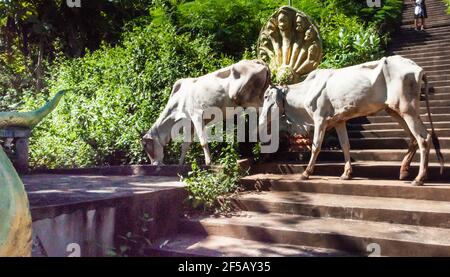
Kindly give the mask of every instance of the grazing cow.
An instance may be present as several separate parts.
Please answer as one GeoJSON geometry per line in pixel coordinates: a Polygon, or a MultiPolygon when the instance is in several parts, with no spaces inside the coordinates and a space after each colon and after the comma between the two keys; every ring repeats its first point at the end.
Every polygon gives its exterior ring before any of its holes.
{"type": "Polygon", "coordinates": [[[312,71],[303,82],[282,88],[278,87],[271,87],[265,92],[263,109],[260,114],[261,129],[267,126],[267,115],[273,107],[278,107],[293,123],[297,124],[300,130],[307,130],[308,126],[314,126],[314,133],[311,158],[307,167],[302,175],[302,179],[308,179],[313,172],[316,159],[320,151],[326,130],[335,127],[345,159],[345,168],[341,179],[352,179],[352,172],[349,141],[346,128],[346,121],[353,118],[370,115],[383,110],[393,117],[405,130],[411,138],[409,150],[402,162],[400,173],[400,179],[405,179],[408,175],[410,164],[416,150],[420,148],[420,170],[412,185],[422,185],[427,174],[428,156],[432,139],[441,167],[441,174],[444,166],[443,156],[440,151],[439,142],[434,130],[428,102],[428,85],[424,70],[412,61],[400,56],[391,56],[380,60],[340,69],[325,69],[312,71]],[[432,131],[430,135],[420,117],[420,96],[422,79],[426,87],[425,97],[432,131]]]}
{"type": "MultiPolygon", "coordinates": [[[[143,136],[142,141],[144,147],[153,165],[157,165],[162,164],[163,158],[163,148],[172,139],[171,135],[172,129],[176,123],[184,119],[191,121],[205,154],[205,162],[208,166],[211,162],[206,133],[203,127],[204,123],[204,112],[209,108],[219,108],[224,115],[227,107],[251,107],[258,108],[262,106],[264,93],[269,86],[270,80],[270,71],[268,67],[264,62],[257,60],[244,60],[227,67],[197,78],[189,78],[178,80],[174,85],[168,103],[159,117],[148,132],[143,136]]],[[[182,151],[179,163],[182,165],[191,140],[182,143],[182,151]]]]}

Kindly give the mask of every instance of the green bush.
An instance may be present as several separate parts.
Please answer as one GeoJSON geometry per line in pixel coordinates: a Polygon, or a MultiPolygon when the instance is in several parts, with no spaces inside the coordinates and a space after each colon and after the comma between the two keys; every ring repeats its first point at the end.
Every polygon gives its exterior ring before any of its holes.
{"type": "Polygon", "coordinates": [[[201,169],[195,161],[192,165],[192,170],[187,177],[182,179],[186,184],[186,188],[189,193],[189,197],[188,199],[194,208],[201,208],[206,212],[225,213],[231,211],[232,208],[230,198],[228,196],[234,193],[238,190],[238,184],[241,176],[237,162],[238,156],[235,148],[235,144],[230,143],[223,148],[218,167],[211,169],[201,169]]]}
{"type": "MultiPolygon", "coordinates": [[[[175,29],[168,21],[158,16],[160,22],[151,22],[143,26],[135,26],[130,33],[125,33],[122,46],[110,47],[105,45],[99,50],[88,54],[83,58],[61,61],[53,67],[53,77],[49,82],[53,92],[63,88],[70,88],[74,91],[68,94],[61,102],[59,107],[40,125],[34,131],[31,140],[31,162],[34,167],[61,167],[139,163],[146,161],[146,156],[140,144],[140,138],[156,119],[165,104],[173,84],[177,79],[188,76],[198,76],[232,63],[231,59],[213,52],[208,43],[208,39],[194,39],[188,34],[176,34],[175,29]]],[[[42,104],[38,99],[45,99],[44,95],[34,95],[27,99],[24,109],[32,109],[42,104]]]]}
{"type": "MultiPolygon", "coordinates": [[[[242,58],[254,58],[256,41],[260,28],[274,11],[287,1],[257,0],[197,0],[193,1],[171,0],[153,1],[148,16],[139,17],[126,25],[121,40],[113,46],[103,43],[99,50],[88,52],[84,57],[73,59],[62,56],[50,65],[45,90],[37,92],[27,90],[21,110],[29,110],[38,107],[51,96],[48,92],[69,88],[74,90],[61,101],[60,106],[40,125],[34,131],[31,140],[31,162],[34,167],[64,167],[147,163],[147,158],[140,144],[140,137],[153,123],[166,103],[172,85],[179,78],[199,76],[232,63],[242,58]]],[[[384,37],[379,32],[381,24],[392,21],[402,11],[394,9],[401,0],[386,0],[381,9],[366,9],[364,1],[322,0],[296,0],[293,5],[311,16],[319,25],[324,42],[325,55],[322,67],[340,67],[378,58],[383,52],[384,37]]],[[[174,162],[179,153],[178,144],[173,144],[167,148],[166,162],[174,162]]],[[[200,147],[196,144],[188,156],[188,161],[199,160],[200,147]]],[[[4,107],[13,102],[14,94],[9,92],[0,101],[4,107]]],[[[218,156],[225,144],[211,144],[213,158],[218,156]]]]}
{"type": "Polygon", "coordinates": [[[322,32],[324,41],[325,51],[324,61],[321,65],[322,68],[338,68],[377,59],[381,57],[384,53],[382,46],[382,38],[377,34],[376,25],[374,24],[367,25],[362,23],[357,17],[346,17],[342,15],[337,15],[330,18],[332,19],[322,26],[322,32]]]}

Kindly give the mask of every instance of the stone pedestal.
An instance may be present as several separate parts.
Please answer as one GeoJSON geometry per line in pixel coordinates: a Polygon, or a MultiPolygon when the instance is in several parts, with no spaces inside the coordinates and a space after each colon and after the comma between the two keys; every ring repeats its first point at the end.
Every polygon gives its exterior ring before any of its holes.
{"type": "Polygon", "coordinates": [[[30,129],[25,128],[13,127],[9,127],[11,128],[0,129],[0,140],[3,141],[3,147],[6,152],[13,163],[16,170],[20,173],[27,173],[29,164],[29,143],[30,129]]]}

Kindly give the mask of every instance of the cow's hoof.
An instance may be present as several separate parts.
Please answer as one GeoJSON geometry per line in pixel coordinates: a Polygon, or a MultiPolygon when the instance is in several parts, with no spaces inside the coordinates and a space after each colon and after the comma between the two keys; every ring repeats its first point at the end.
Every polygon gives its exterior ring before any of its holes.
{"type": "Polygon", "coordinates": [[[307,175],[301,174],[300,176],[300,180],[308,180],[309,178],[309,176],[307,175]]]}
{"type": "Polygon", "coordinates": [[[399,180],[406,180],[409,176],[409,171],[401,171],[399,176],[399,180]]]}
{"type": "Polygon", "coordinates": [[[423,186],[424,185],[424,181],[422,181],[414,180],[413,182],[412,180],[412,185],[415,186],[423,186]]]}
{"type": "Polygon", "coordinates": [[[353,178],[352,174],[342,174],[340,177],[341,180],[351,180],[353,178]]]}

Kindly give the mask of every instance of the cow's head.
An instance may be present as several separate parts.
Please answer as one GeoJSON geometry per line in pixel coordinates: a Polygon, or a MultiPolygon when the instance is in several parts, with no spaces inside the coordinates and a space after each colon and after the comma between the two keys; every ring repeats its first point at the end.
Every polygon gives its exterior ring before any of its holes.
{"type": "Polygon", "coordinates": [[[163,163],[164,153],[164,149],[157,134],[151,129],[150,131],[143,136],[141,142],[147,154],[151,161],[152,166],[153,165],[162,165],[163,163]]]}
{"type": "Polygon", "coordinates": [[[270,124],[271,118],[270,114],[273,108],[277,108],[282,115],[284,112],[284,105],[286,90],[285,88],[274,86],[270,86],[266,91],[264,95],[264,99],[263,106],[259,118],[259,122],[260,128],[267,128],[267,125],[270,124]]]}

